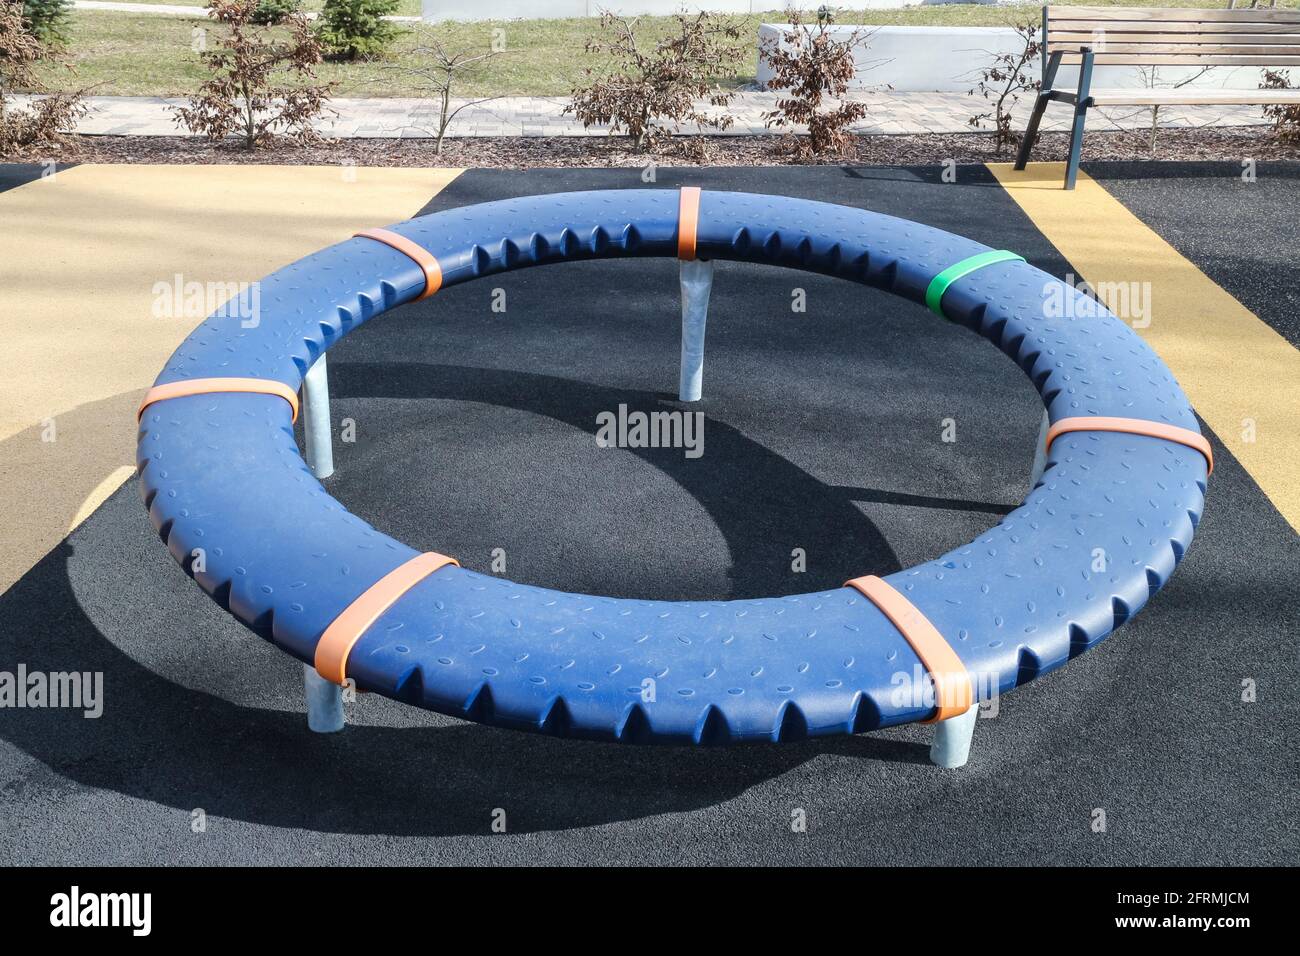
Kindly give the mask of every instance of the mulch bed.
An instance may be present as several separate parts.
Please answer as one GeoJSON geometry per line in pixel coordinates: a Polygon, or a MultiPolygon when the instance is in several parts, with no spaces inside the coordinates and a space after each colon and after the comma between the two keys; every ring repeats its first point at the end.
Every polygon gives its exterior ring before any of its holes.
{"type": "MultiPolygon", "coordinates": [[[[111,163],[330,165],[349,162],[364,166],[441,166],[507,168],[566,167],[643,167],[649,161],[672,166],[705,165],[732,166],[831,164],[881,165],[938,165],[950,160],[961,164],[1011,160],[1012,154],[996,155],[990,133],[856,136],[851,154],[804,160],[793,153],[788,139],[776,136],[682,137],[658,151],[638,153],[625,137],[512,137],[447,139],[438,155],[431,140],[363,139],[333,140],[309,147],[285,142],[250,151],[230,142],[216,145],[191,137],[72,136],[62,146],[0,156],[0,161],[17,162],[65,161],[111,163]]],[[[1148,130],[1088,132],[1084,160],[1218,160],[1222,161],[1300,159],[1300,144],[1279,142],[1267,126],[1162,130],[1152,152],[1148,130]]],[[[1034,151],[1035,161],[1064,160],[1069,139],[1065,133],[1044,133],[1034,151]]]]}

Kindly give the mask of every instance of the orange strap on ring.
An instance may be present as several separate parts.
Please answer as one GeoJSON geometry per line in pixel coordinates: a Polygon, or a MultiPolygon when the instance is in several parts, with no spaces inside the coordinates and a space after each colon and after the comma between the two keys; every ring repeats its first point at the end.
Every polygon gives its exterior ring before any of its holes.
{"type": "Polygon", "coordinates": [[[230,377],[215,377],[183,380],[152,387],[144,396],[137,413],[137,421],[141,419],[146,409],[155,402],[193,395],[217,393],[259,393],[279,396],[289,403],[294,421],[298,418],[299,404],[296,391],[281,382],[267,379],[230,377]]]}
{"type": "Polygon", "coordinates": [[[459,566],[459,561],[434,551],[418,555],[382,577],[350,604],[326,629],[319,640],[315,651],[314,666],[322,677],[340,686],[345,682],[347,660],[354,646],[373,623],[411,588],[430,574],[449,564],[459,566]]]}
{"type": "Polygon", "coordinates": [[[964,664],[946,640],[927,618],[897,590],[877,576],[868,575],[849,580],[845,586],[857,589],[886,616],[914,650],[934,684],[937,707],[937,712],[923,723],[931,723],[955,717],[968,711],[973,703],[973,687],[964,664]]]}
{"type": "Polygon", "coordinates": [[[442,282],[442,271],[436,259],[430,252],[411,240],[390,230],[379,228],[373,228],[354,233],[354,237],[364,237],[383,243],[404,254],[422,268],[425,275],[425,288],[415,301],[426,298],[438,291],[442,282]]]}
{"type": "Polygon", "coordinates": [[[1148,420],[1099,416],[1063,418],[1050,426],[1045,440],[1045,450],[1050,450],[1053,441],[1062,434],[1080,431],[1111,431],[1153,437],[1181,444],[1200,452],[1207,461],[1207,474],[1212,474],[1214,466],[1212,448],[1204,436],[1188,429],[1148,420]]]}
{"type": "Polygon", "coordinates": [[[701,191],[700,187],[681,187],[679,197],[678,259],[690,261],[696,259],[696,249],[701,191]]]}

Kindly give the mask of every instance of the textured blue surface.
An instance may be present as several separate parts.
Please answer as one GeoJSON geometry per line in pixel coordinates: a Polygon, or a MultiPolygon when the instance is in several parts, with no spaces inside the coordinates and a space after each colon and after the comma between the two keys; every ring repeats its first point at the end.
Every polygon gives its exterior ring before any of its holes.
{"type": "MultiPolygon", "coordinates": [[[[633,601],[557,592],[448,566],[416,585],[370,628],[352,651],[348,672],[359,686],[455,716],[523,729],[627,741],[725,742],[853,732],[924,719],[934,711],[924,700],[898,698],[898,675],[915,675],[917,656],[876,607],[852,589],[726,603],[633,601]],[[645,679],[654,680],[654,702],[642,701],[645,679]]],[[[1065,434],[1054,443],[1043,479],[1020,508],[971,544],[887,578],[949,638],[986,697],[1051,670],[1107,636],[1164,584],[1188,546],[1203,504],[1207,462],[1193,449],[1151,438],[1096,432],[1065,434]],[[1093,571],[1100,548],[1107,570],[1093,571]]],[[[295,446],[287,403],[269,395],[213,394],[163,401],[145,410],[139,440],[140,487],[152,519],[172,554],[210,595],[251,628],[306,662],[327,625],[372,583],[417,553],[347,512],[312,477],[295,446]],[[190,556],[202,547],[207,567],[195,574],[190,556]]],[[[1112,316],[1049,315],[1048,297],[1082,295],[1023,261],[991,265],[952,283],[941,302],[946,316],[989,338],[1020,365],[1041,393],[1052,420],[1085,415],[1142,418],[1199,430],[1186,398],[1163,363],[1127,325],[1112,316]]],[[[405,255],[369,239],[350,239],[289,266],[261,282],[261,324],[245,330],[236,318],[211,317],[173,354],[156,383],[208,376],[266,377],[297,387],[312,360],[367,319],[418,296],[424,275],[405,255]]],[[[852,208],[789,198],[705,191],[701,198],[698,256],[782,265],[862,282],[920,302],[936,273],[989,247],[915,223],[852,208]]],[[[455,209],[392,226],[437,256],[446,286],[513,268],[581,258],[676,255],[677,191],[627,190],[546,195],[455,209]]],[[[846,578],[871,569],[845,568],[846,578]]]]}

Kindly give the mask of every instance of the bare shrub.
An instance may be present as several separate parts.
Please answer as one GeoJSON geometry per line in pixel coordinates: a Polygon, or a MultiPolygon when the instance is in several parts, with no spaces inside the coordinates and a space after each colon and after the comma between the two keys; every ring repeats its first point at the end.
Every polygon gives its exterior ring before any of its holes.
{"type": "Polygon", "coordinates": [[[508,52],[493,45],[482,51],[453,51],[430,29],[418,25],[413,31],[414,45],[407,51],[413,62],[404,61],[383,68],[398,73],[418,89],[421,95],[434,99],[438,106],[437,121],[432,131],[435,138],[434,155],[441,155],[444,139],[451,124],[462,110],[501,97],[491,96],[462,102],[452,107],[452,96],[455,85],[479,71],[489,60],[508,52]]]}
{"type": "Polygon", "coordinates": [[[1018,24],[1014,26],[1017,42],[1017,50],[992,54],[992,63],[981,71],[976,86],[967,92],[971,96],[979,95],[984,101],[992,103],[992,109],[972,116],[967,122],[973,127],[981,129],[991,121],[997,155],[1002,155],[1007,147],[1016,147],[1023,136],[1013,128],[1011,112],[1023,93],[1037,94],[1041,87],[1041,80],[1030,65],[1042,52],[1042,43],[1038,36],[1039,28],[1036,24],[1018,24]]]}
{"type": "MultiPolygon", "coordinates": [[[[1177,89],[1190,84],[1213,70],[1212,66],[1202,67],[1196,72],[1176,82],[1170,83],[1161,81],[1158,66],[1139,66],[1138,71],[1147,89],[1177,89]]],[[[1148,108],[1150,117],[1148,144],[1148,155],[1155,158],[1159,132],[1159,117],[1161,108],[1159,104],[1153,104],[1148,108]]]]}
{"type": "Polygon", "coordinates": [[[575,114],[585,127],[608,123],[611,133],[624,132],[632,137],[641,151],[676,133],[683,122],[692,122],[704,128],[722,130],[732,126],[732,117],[704,112],[697,105],[702,98],[715,107],[726,107],[736,94],[719,88],[717,81],[732,74],[744,53],[738,26],[732,21],[704,11],[694,15],[677,13],[673,30],[664,38],[648,44],[637,37],[637,20],[605,12],[601,16],[601,30],[608,38],[593,38],[586,43],[588,53],[606,54],[611,62],[605,69],[589,68],[584,71],[586,85],[576,86],[565,112],[575,114]]]}
{"type": "MultiPolygon", "coordinates": [[[[1279,142],[1292,145],[1300,144],[1300,105],[1270,104],[1263,107],[1263,114],[1273,122],[1273,132],[1279,142]]],[[[1294,89],[1288,71],[1276,71],[1266,68],[1260,89],[1294,89]]]]}
{"type": "Polygon", "coordinates": [[[18,0],[0,0],[0,152],[15,153],[31,149],[67,145],[65,134],[75,128],[76,121],[88,111],[84,103],[85,90],[70,92],[51,92],[35,74],[35,65],[53,57],[52,48],[37,38],[25,21],[23,4],[18,0]],[[23,110],[6,101],[7,96],[17,90],[44,95],[34,100],[23,110]]]}
{"type": "Polygon", "coordinates": [[[790,25],[778,42],[765,41],[760,52],[774,72],[768,87],[788,92],[777,99],[776,109],[763,115],[768,128],[807,126],[807,139],[790,138],[795,153],[803,157],[848,153],[853,141],[849,128],[868,114],[865,103],[843,99],[857,73],[852,50],[863,44],[873,31],[858,29],[838,41],[831,31],[834,15],[824,6],[818,12],[815,24],[807,22],[799,10],[790,10],[790,25]]]}
{"type": "Polygon", "coordinates": [[[325,113],[331,84],[316,84],[315,68],[322,60],[322,48],[307,18],[300,11],[286,14],[275,29],[254,23],[260,0],[210,0],[207,14],[226,28],[215,48],[198,54],[211,75],[191,98],[189,107],[174,107],[176,122],[215,142],[237,133],[248,148],[268,144],[278,134],[304,145],[321,140],[311,122],[325,113]]]}

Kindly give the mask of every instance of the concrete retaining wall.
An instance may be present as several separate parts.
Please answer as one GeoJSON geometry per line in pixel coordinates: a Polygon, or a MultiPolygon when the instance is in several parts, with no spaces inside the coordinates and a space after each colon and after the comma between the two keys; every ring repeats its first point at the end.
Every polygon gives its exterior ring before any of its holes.
{"type": "MultiPolygon", "coordinates": [[[[920,27],[886,26],[873,28],[864,46],[854,52],[859,72],[854,89],[883,89],[887,84],[897,91],[967,91],[978,81],[980,71],[998,52],[1017,52],[1023,44],[1013,29],[988,27],[920,27]]],[[[1262,74],[1261,69],[1216,67],[1187,85],[1199,88],[1257,88],[1262,74]]],[[[1150,82],[1137,67],[1101,66],[1094,68],[1094,87],[1128,88],[1149,86],[1150,82]]],[[[1200,72],[1197,68],[1161,67],[1157,73],[1157,86],[1168,86],[1200,72]]],[[[758,45],[777,43],[789,25],[761,24],[758,45]]],[[[1062,67],[1055,86],[1071,89],[1077,85],[1078,68],[1062,67]]],[[[765,86],[772,76],[770,66],[759,55],[756,74],[758,82],[765,86]]],[[[834,28],[847,38],[855,28],[847,25],[834,28]]],[[[1042,66],[1034,59],[1031,72],[1037,77],[1042,66]]]]}
{"type": "MultiPolygon", "coordinates": [[[[760,13],[789,8],[792,4],[782,0],[655,0],[423,0],[422,15],[426,21],[451,20],[474,21],[512,19],[546,19],[598,17],[603,8],[628,15],[647,14],[666,15],[676,13],[684,8],[692,12],[700,10],[732,14],[747,13],[760,13]]],[[[832,5],[841,10],[894,9],[918,4],[918,0],[838,0],[832,5]]],[[[802,4],[793,4],[809,10],[817,8],[821,0],[805,0],[802,4]]],[[[956,2],[988,3],[997,0],[952,0],[956,2]]],[[[920,0],[925,4],[947,0],[920,0]]]]}

